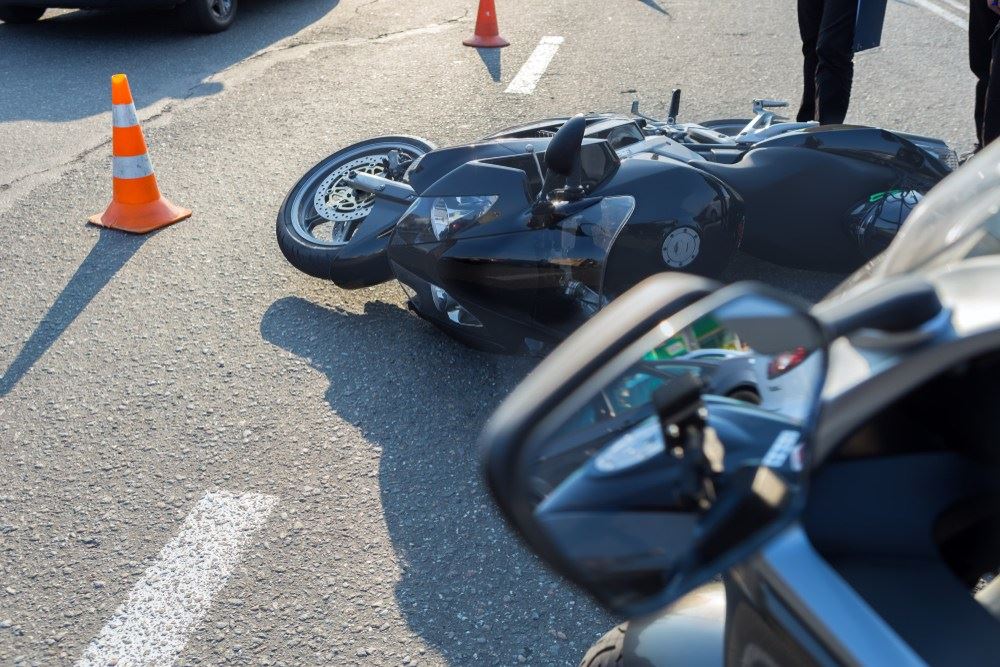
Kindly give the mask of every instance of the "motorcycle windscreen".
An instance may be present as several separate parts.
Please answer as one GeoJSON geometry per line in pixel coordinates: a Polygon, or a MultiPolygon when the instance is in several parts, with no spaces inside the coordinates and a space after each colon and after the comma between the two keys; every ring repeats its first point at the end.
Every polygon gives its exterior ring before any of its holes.
{"type": "Polygon", "coordinates": [[[604,293],[604,283],[608,257],[613,244],[635,210],[635,199],[630,196],[605,197],[598,203],[561,221],[545,234],[543,256],[547,258],[539,273],[539,286],[535,317],[542,324],[570,333],[606,305],[608,300],[604,293]]]}

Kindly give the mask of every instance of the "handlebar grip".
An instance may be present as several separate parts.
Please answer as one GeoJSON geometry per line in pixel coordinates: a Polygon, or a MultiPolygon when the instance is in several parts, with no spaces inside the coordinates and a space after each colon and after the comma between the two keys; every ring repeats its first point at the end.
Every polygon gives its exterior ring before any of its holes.
{"type": "Polygon", "coordinates": [[[679,115],[681,99],[681,89],[674,89],[672,92],[670,105],[667,116],[669,122],[674,122],[679,115]]]}

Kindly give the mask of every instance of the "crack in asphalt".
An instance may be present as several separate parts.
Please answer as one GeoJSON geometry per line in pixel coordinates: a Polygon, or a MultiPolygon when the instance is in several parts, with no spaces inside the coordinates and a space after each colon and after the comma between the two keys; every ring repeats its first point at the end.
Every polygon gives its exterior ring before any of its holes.
{"type": "MultiPolygon", "coordinates": [[[[217,77],[235,71],[249,63],[254,63],[279,53],[304,49],[308,52],[318,48],[345,46],[355,46],[361,44],[379,44],[436,32],[467,19],[471,11],[467,9],[462,15],[422,27],[383,33],[373,36],[336,40],[332,39],[298,40],[292,37],[289,42],[260,51],[222,70],[190,87],[182,96],[165,103],[159,111],[140,120],[143,126],[151,124],[175,111],[179,107],[195,97],[200,97],[197,93],[200,89],[216,81],[217,77]]],[[[109,138],[100,143],[84,149],[65,161],[40,170],[23,175],[8,182],[0,183],[0,193],[7,193],[20,184],[35,178],[54,173],[60,173],[83,161],[94,153],[112,144],[109,138]]],[[[364,6],[375,4],[381,0],[373,0],[364,6]]]]}
{"type": "Polygon", "coordinates": [[[355,15],[360,15],[362,10],[375,4],[381,0],[371,0],[371,1],[363,4],[355,9],[355,15]]]}

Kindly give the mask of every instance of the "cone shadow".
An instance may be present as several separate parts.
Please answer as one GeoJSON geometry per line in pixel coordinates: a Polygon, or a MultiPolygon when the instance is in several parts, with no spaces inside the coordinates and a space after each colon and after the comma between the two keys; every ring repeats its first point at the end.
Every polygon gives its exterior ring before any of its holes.
{"type": "Polygon", "coordinates": [[[149,236],[138,236],[102,228],[97,242],[37,326],[14,360],[0,378],[0,397],[6,396],[62,335],[93,299],[143,245],[149,236]]]}
{"type": "Polygon", "coordinates": [[[494,82],[500,82],[502,73],[502,49],[494,48],[476,48],[479,56],[486,67],[489,74],[494,82]]]}
{"type": "Polygon", "coordinates": [[[669,16],[669,12],[662,6],[658,0],[640,0],[642,3],[658,12],[663,14],[669,16]]]}

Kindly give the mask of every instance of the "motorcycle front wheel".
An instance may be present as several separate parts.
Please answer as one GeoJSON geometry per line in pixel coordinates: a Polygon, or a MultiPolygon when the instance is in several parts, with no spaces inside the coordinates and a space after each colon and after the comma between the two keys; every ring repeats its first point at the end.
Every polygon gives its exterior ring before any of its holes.
{"type": "Polygon", "coordinates": [[[278,244],[287,260],[294,266],[308,275],[325,279],[330,279],[330,268],[343,247],[349,243],[354,232],[371,212],[375,202],[375,195],[351,188],[345,181],[351,172],[366,173],[401,181],[402,174],[389,172],[389,152],[396,150],[403,165],[433,150],[435,146],[427,140],[405,136],[387,136],[366,140],[349,146],[325,158],[305,174],[289,192],[278,213],[276,227],[278,244]]]}

